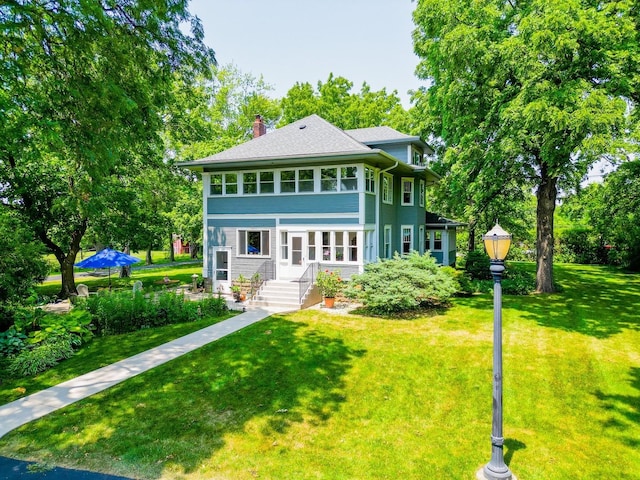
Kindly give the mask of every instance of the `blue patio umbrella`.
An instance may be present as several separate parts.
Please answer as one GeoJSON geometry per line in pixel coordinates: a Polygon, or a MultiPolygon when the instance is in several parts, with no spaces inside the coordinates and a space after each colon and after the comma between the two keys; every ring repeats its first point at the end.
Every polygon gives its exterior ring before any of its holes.
{"type": "Polygon", "coordinates": [[[82,268],[109,268],[109,286],[111,286],[110,275],[110,268],[126,266],[142,261],[140,259],[119,251],[108,248],[107,247],[94,255],[75,264],[75,266],[82,268]]]}

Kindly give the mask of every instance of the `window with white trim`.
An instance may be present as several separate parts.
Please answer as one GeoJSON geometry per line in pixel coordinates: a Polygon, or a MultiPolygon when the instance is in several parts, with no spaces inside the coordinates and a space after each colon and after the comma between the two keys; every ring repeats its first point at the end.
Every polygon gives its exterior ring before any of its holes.
{"type": "Polygon", "coordinates": [[[258,189],[257,178],[257,172],[247,172],[242,174],[243,188],[243,194],[247,195],[248,194],[258,194],[257,187],[258,189]]]}
{"type": "Polygon", "coordinates": [[[269,230],[238,230],[238,256],[270,256],[270,234],[269,230]]]}
{"type": "Polygon", "coordinates": [[[331,261],[331,232],[326,232],[326,231],[321,233],[322,237],[322,261],[331,261]]]}
{"type": "Polygon", "coordinates": [[[233,173],[226,173],[224,174],[211,174],[210,187],[210,196],[216,196],[226,194],[237,194],[237,174],[233,173]]]}
{"type": "Polygon", "coordinates": [[[404,206],[412,206],[414,203],[414,197],[413,193],[414,185],[414,178],[402,178],[402,200],[401,204],[404,206]]]}
{"type": "Polygon", "coordinates": [[[308,260],[312,262],[316,260],[316,232],[312,231],[311,231],[309,232],[308,233],[308,260]]]}
{"type": "Polygon", "coordinates": [[[314,192],[315,185],[314,182],[314,169],[301,169],[297,171],[298,179],[298,192],[314,192]]]}
{"type": "Polygon", "coordinates": [[[383,203],[389,204],[393,204],[393,180],[392,175],[384,174],[382,180],[382,199],[383,203]]]}
{"type": "Polygon", "coordinates": [[[375,172],[372,168],[368,167],[364,167],[365,185],[365,191],[371,193],[375,193],[375,172]]]}
{"type": "Polygon", "coordinates": [[[383,242],[383,257],[388,259],[392,257],[392,229],[391,225],[384,225],[383,242]]]}
{"type": "Polygon", "coordinates": [[[280,193],[296,193],[296,170],[286,170],[280,172],[280,193]]]}
{"type": "Polygon", "coordinates": [[[321,191],[326,192],[337,191],[338,187],[338,168],[322,168],[320,172],[321,172],[321,191]]]}
{"type": "Polygon", "coordinates": [[[357,239],[357,232],[347,232],[348,240],[348,248],[347,246],[348,251],[347,260],[355,263],[358,259],[358,255],[357,250],[358,252],[357,239]]]}
{"type": "Polygon", "coordinates": [[[413,226],[402,226],[402,254],[409,254],[413,248],[413,243],[412,239],[413,233],[413,226]]]}
{"type": "Polygon", "coordinates": [[[274,193],[274,171],[264,171],[259,173],[259,190],[260,194],[265,194],[274,193]]]}
{"type": "Polygon", "coordinates": [[[342,167],[340,170],[340,191],[354,191],[358,189],[358,171],[357,167],[353,166],[349,166],[347,167],[342,167]]]}
{"type": "Polygon", "coordinates": [[[433,250],[436,251],[441,251],[442,249],[442,231],[440,230],[436,230],[435,232],[434,230],[434,235],[433,250]]]}
{"type": "Polygon", "coordinates": [[[287,260],[288,258],[288,232],[286,231],[282,231],[281,234],[281,259],[283,260],[287,260]]]}
{"type": "MultiPolygon", "coordinates": [[[[425,181],[420,179],[419,184],[419,196],[420,194],[419,201],[419,206],[424,208],[425,204],[425,198],[426,194],[425,187],[425,181]]],[[[422,234],[421,237],[422,239],[422,234]]]]}

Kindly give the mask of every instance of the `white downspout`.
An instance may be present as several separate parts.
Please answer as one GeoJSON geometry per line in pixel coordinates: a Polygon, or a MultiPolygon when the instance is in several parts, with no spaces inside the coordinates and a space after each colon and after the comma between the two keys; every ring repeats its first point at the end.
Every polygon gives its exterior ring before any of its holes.
{"type": "MultiPolygon", "coordinates": [[[[399,165],[399,161],[395,161],[397,162],[392,166],[379,172],[379,178],[378,187],[376,195],[376,232],[378,240],[376,243],[376,258],[381,258],[379,246],[380,246],[380,236],[379,234],[381,230],[380,219],[381,212],[380,211],[381,196],[382,190],[382,182],[383,174],[395,168],[399,165]]],[[[383,240],[384,243],[384,237],[383,240]]]]}

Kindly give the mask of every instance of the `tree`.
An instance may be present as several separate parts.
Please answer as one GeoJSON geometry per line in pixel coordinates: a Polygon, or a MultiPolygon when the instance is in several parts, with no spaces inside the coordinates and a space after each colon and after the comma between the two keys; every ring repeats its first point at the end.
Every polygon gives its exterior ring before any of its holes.
{"type": "Polygon", "coordinates": [[[326,83],[318,82],[317,91],[308,83],[296,83],[287,93],[286,97],[282,99],[282,108],[283,112],[280,124],[285,125],[312,114],[316,114],[335,125],[343,129],[350,129],[372,127],[385,125],[405,131],[408,123],[408,113],[404,109],[396,92],[388,94],[385,89],[377,92],[372,91],[367,83],[363,84],[360,93],[352,93],[353,83],[343,77],[335,77],[331,73],[326,83]]]}
{"type": "Polygon", "coordinates": [[[12,324],[12,309],[10,305],[21,301],[33,294],[33,287],[44,280],[49,270],[49,266],[43,256],[44,249],[42,244],[33,240],[33,233],[28,227],[22,223],[16,214],[6,209],[0,209],[0,271],[0,333],[12,324]]]}
{"type": "Polygon", "coordinates": [[[0,142],[0,196],[3,206],[15,210],[33,229],[36,236],[58,259],[62,275],[61,298],[75,292],[73,264],[90,221],[100,210],[100,198],[110,177],[131,158],[162,158],[162,141],[159,134],[163,126],[162,114],[175,97],[172,87],[178,71],[187,80],[198,72],[206,72],[214,59],[213,52],[203,45],[203,32],[199,20],[188,13],[186,0],[110,2],[71,0],[30,1],[10,0],[0,7],[0,31],[4,39],[0,54],[0,121],[4,128],[0,142]],[[183,32],[184,24],[192,26],[190,35],[183,32]]]}
{"type": "Polygon", "coordinates": [[[630,99],[637,91],[638,41],[632,1],[594,3],[586,0],[530,0],[499,2],[491,0],[447,2],[420,0],[414,14],[414,48],[421,60],[417,70],[419,77],[432,83],[415,94],[416,107],[433,134],[441,139],[451,157],[451,167],[470,171],[465,180],[477,178],[483,188],[473,194],[472,202],[503,201],[494,191],[514,185],[527,185],[536,188],[537,203],[536,222],[537,290],[544,293],[554,291],[553,274],[554,212],[559,188],[572,188],[603,153],[617,154],[625,137],[629,110],[636,107],[630,99]]]}

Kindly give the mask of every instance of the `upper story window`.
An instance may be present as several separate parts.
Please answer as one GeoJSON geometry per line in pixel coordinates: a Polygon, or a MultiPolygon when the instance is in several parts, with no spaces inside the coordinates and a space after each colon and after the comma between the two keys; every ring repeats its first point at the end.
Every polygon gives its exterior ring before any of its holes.
{"type": "Polygon", "coordinates": [[[368,167],[364,167],[365,185],[365,190],[366,192],[375,193],[375,172],[372,168],[368,167]]]}
{"type": "MultiPolygon", "coordinates": [[[[308,193],[333,192],[351,192],[358,191],[359,187],[365,184],[359,178],[364,170],[356,166],[340,166],[334,167],[299,168],[282,170],[252,171],[237,173],[210,173],[210,196],[243,194],[244,195],[308,193]]],[[[374,181],[375,170],[368,168],[366,184],[370,191],[374,191],[374,181]]]]}
{"type": "Polygon", "coordinates": [[[358,171],[357,167],[353,166],[343,167],[340,170],[340,191],[352,191],[357,190],[358,186],[358,171]]]}
{"type": "Polygon", "coordinates": [[[210,178],[211,178],[210,187],[210,195],[220,195],[227,194],[225,195],[237,194],[238,190],[237,189],[237,174],[233,173],[228,173],[224,174],[212,174],[210,178]]]}
{"type": "Polygon", "coordinates": [[[413,164],[415,165],[422,166],[423,164],[423,157],[422,153],[416,150],[414,150],[412,151],[413,155],[413,164]]]}
{"type": "Polygon", "coordinates": [[[268,193],[274,193],[274,172],[270,171],[266,171],[262,172],[259,172],[259,185],[261,194],[268,193]]]}
{"type": "Polygon", "coordinates": [[[257,194],[257,172],[248,172],[242,174],[243,178],[243,194],[257,194]]]}
{"type": "Polygon", "coordinates": [[[333,191],[337,191],[338,183],[338,168],[321,168],[321,191],[326,192],[333,191]]]}
{"type": "Polygon", "coordinates": [[[298,192],[313,192],[315,184],[314,185],[315,180],[314,169],[302,169],[298,171],[298,192]]]}
{"type": "Polygon", "coordinates": [[[280,193],[296,193],[296,170],[286,170],[280,172],[280,193]]]}
{"type": "Polygon", "coordinates": [[[392,204],[393,202],[393,179],[389,174],[384,174],[382,180],[382,199],[383,203],[392,204]]]}
{"type": "Polygon", "coordinates": [[[402,178],[402,205],[407,206],[412,206],[414,203],[414,179],[410,178],[402,178]]]}
{"type": "Polygon", "coordinates": [[[222,195],[223,191],[223,174],[212,174],[210,177],[210,195],[222,195]]]}
{"type": "Polygon", "coordinates": [[[269,194],[274,193],[275,190],[274,171],[264,171],[262,172],[247,172],[242,174],[243,178],[243,190],[244,194],[269,194]]]}

